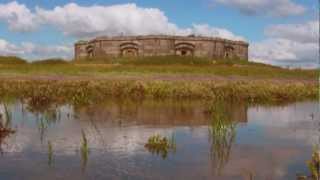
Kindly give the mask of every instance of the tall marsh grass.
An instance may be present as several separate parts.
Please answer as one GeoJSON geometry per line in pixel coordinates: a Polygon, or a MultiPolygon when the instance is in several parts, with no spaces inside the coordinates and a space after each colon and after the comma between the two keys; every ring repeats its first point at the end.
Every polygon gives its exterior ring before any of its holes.
{"type": "Polygon", "coordinates": [[[209,113],[210,113],[212,118],[209,127],[209,141],[211,145],[210,152],[210,157],[212,161],[215,172],[219,175],[222,173],[224,166],[228,163],[231,152],[232,146],[235,140],[236,134],[236,122],[231,119],[230,114],[227,110],[228,105],[223,102],[216,102],[211,105],[209,109],[209,113]]]}
{"type": "Polygon", "coordinates": [[[288,83],[268,81],[241,81],[221,83],[211,82],[199,82],[195,81],[185,82],[149,81],[115,80],[77,81],[52,81],[30,80],[23,81],[15,80],[5,80],[0,82],[0,96],[5,97],[15,97],[27,100],[31,102],[37,107],[46,106],[53,102],[66,102],[74,104],[88,104],[98,102],[105,98],[113,97],[136,98],[145,98],[164,99],[168,98],[183,99],[224,100],[233,100],[246,101],[254,103],[265,102],[284,102],[311,99],[316,99],[319,95],[318,87],[317,83],[287,82],[288,83]]]}
{"type": "Polygon", "coordinates": [[[85,131],[83,130],[81,131],[82,137],[80,151],[81,155],[81,159],[82,171],[85,171],[87,165],[89,153],[89,149],[88,142],[85,131]]]}

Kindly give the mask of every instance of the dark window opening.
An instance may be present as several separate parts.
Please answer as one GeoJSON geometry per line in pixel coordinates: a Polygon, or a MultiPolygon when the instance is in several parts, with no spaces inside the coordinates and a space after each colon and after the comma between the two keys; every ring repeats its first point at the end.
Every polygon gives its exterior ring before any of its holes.
{"type": "Polygon", "coordinates": [[[187,51],[183,51],[185,50],[181,51],[181,55],[183,56],[187,55],[187,51]]]}

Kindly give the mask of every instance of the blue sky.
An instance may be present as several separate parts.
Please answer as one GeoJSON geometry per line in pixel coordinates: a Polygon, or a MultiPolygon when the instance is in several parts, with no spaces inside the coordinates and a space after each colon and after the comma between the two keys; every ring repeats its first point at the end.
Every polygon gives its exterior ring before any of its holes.
{"type": "Polygon", "coordinates": [[[318,39],[319,35],[317,24],[319,7],[315,0],[174,0],[137,0],[133,1],[119,0],[98,0],[94,1],[82,0],[69,1],[63,0],[45,0],[41,1],[25,0],[12,1],[6,0],[0,0],[0,55],[16,55],[32,59],[56,57],[72,58],[72,44],[79,39],[85,39],[100,35],[114,35],[120,31],[130,34],[163,33],[167,34],[171,32],[184,35],[191,32],[199,35],[218,36],[231,39],[244,39],[250,43],[250,60],[285,66],[293,66],[316,67],[318,62],[317,43],[311,39],[318,39]],[[127,22],[126,16],[109,14],[105,14],[103,10],[124,14],[136,17],[127,22]],[[112,27],[117,21],[134,26],[130,29],[126,29],[120,22],[118,27],[112,27]],[[131,21],[135,21],[141,27],[136,27],[131,21]],[[86,16],[76,17],[84,11],[86,16]],[[99,7],[102,11],[98,11],[91,7],[99,7]],[[96,21],[101,24],[97,25],[89,21],[96,21]],[[148,8],[152,8],[156,11],[149,12],[148,8]],[[78,30],[74,26],[84,26],[78,30]],[[55,11],[59,6],[61,11],[55,11]],[[134,4],[134,7],[125,5],[134,4]],[[155,30],[152,26],[160,28],[155,30]]]}

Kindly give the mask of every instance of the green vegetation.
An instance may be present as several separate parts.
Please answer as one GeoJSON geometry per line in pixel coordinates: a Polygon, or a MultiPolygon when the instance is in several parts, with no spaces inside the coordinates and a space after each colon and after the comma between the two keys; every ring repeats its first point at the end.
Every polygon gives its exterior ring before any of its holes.
{"type": "Polygon", "coordinates": [[[145,147],[148,151],[152,153],[152,154],[161,155],[162,158],[165,159],[170,151],[171,151],[175,152],[176,148],[175,140],[173,134],[170,140],[168,137],[163,137],[159,135],[154,135],[150,137],[149,137],[148,141],[145,145],[145,147]]]}
{"type": "Polygon", "coordinates": [[[101,98],[115,97],[146,98],[185,98],[235,100],[246,100],[250,102],[277,102],[292,101],[317,98],[319,96],[318,91],[317,70],[304,70],[298,69],[290,70],[259,63],[255,63],[239,60],[224,60],[214,61],[202,58],[194,58],[170,56],[166,57],[129,58],[109,59],[92,59],[84,61],[79,61],[67,62],[59,59],[45,60],[33,63],[0,63],[0,74],[3,76],[0,79],[0,97],[12,96],[25,99],[36,109],[40,109],[45,105],[54,102],[69,102],[74,104],[93,103],[101,100],[101,98]]]}
{"type": "Polygon", "coordinates": [[[4,112],[5,110],[4,118],[1,113],[0,116],[0,153],[3,153],[2,146],[5,143],[5,139],[10,136],[10,135],[15,133],[16,131],[11,128],[11,126],[12,116],[7,107],[6,104],[2,104],[4,105],[4,112]]]}
{"type": "Polygon", "coordinates": [[[215,61],[203,58],[193,58],[183,57],[170,56],[166,57],[127,58],[109,59],[97,59],[83,60],[68,62],[59,59],[43,60],[31,63],[15,63],[15,60],[8,61],[6,57],[0,57],[0,74],[29,75],[83,75],[116,77],[120,75],[135,75],[139,76],[144,75],[150,76],[154,75],[165,74],[173,76],[179,74],[204,75],[229,76],[241,76],[255,78],[290,78],[311,79],[315,80],[319,74],[317,70],[285,69],[269,65],[238,60],[219,60],[215,61]]]}
{"type": "Polygon", "coordinates": [[[319,148],[315,148],[312,154],[311,160],[307,162],[308,167],[311,174],[311,176],[314,180],[318,180],[320,177],[320,150],[319,148]]]}
{"type": "Polygon", "coordinates": [[[311,156],[311,160],[307,161],[307,165],[310,173],[310,175],[297,175],[297,179],[300,180],[319,180],[320,178],[320,150],[318,146],[316,146],[313,151],[311,156]]]}
{"type": "Polygon", "coordinates": [[[48,141],[48,165],[50,168],[53,164],[53,147],[51,141],[48,141]]]}
{"type": "Polygon", "coordinates": [[[86,171],[85,170],[87,163],[89,154],[89,150],[88,141],[84,130],[81,131],[82,135],[82,138],[80,150],[81,154],[82,166],[82,171],[86,171]]]}
{"type": "Polygon", "coordinates": [[[59,65],[63,64],[67,64],[71,63],[62,59],[47,59],[45,60],[35,61],[31,63],[34,65],[59,65]]]}
{"type": "Polygon", "coordinates": [[[92,104],[111,97],[124,98],[151,98],[158,99],[171,98],[180,99],[184,98],[210,100],[228,100],[245,101],[254,103],[265,102],[284,102],[310,99],[314,99],[318,97],[318,85],[315,83],[291,82],[255,81],[215,82],[199,82],[195,81],[185,82],[151,81],[115,80],[75,81],[25,80],[23,81],[17,80],[4,80],[0,82],[0,97],[14,97],[24,99],[34,107],[48,106],[52,103],[70,103],[75,105],[86,104],[92,104]]]}
{"type": "Polygon", "coordinates": [[[211,114],[212,118],[209,128],[209,138],[211,146],[210,153],[213,164],[214,169],[215,167],[215,171],[219,176],[222,172],[224,166],[228,163],[232,145],[234,143],[236,134],[236,122],[231,120],[231,116],[230,118],[231,113],[227,111],[228,105],[222,102],[216,102],[211,105],[209,112],[211,114]]]}
{"type": "Polygon", "coordinates": [[[12,56],[0,56],[0,65],[16,65],[27,64],[27,61],[18,57],[12,56]]]}

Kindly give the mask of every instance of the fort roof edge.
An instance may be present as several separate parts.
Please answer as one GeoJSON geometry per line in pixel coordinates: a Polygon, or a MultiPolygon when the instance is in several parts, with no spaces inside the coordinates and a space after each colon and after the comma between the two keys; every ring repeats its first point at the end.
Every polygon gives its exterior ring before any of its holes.
{"type": "Polygon", "coordinates": [[[210,41],[229,42],[229,43],[245,45],[249,46],[249,43],[244,41],[238,40],[233,40],[222,38],[217,37],[201,36],[185,36],[167,35],[140,35],[136,36],[103,36],[97,37],[93,39],[87,41],[83,40],[80,40],[75,43],[75,45],[82,44],[92,43],[98,41],[127,41],[149,39],[170,39],[179,40],[198,41],[210,41]]]}

